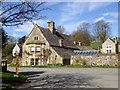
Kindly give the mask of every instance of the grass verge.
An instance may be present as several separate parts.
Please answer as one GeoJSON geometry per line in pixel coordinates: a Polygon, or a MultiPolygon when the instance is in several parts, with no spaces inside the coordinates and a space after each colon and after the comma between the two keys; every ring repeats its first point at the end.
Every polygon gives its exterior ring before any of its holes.
{"type": "Polygon", "coordinates": [[[13,86],[14,86],[24,83],[27,78],[27,77],[21,74],[17,74],[20,76],[15,78],[14,75],[16,73],[12,72],[6,71],[8,72],[0,72],[0,74],[2,78],[2,89],[8,89],[12,87],[13,86]]]}
{"type": "MultiPolygon", "coordinates": [[[[41,66],[42,65],[38,66],[18,66],[21,67],[27,67],[40,68],[49,68],[58,67],[62,67],[64,65],[62,64],[57,64],[51,65],[53,64],[47,64],[49,65],[41,66]]],[[[12,64],[10,65],[8,66],[10,67],[16,67],[16,64],[12,64]]]]}
{"type": "Polygon", "coordinates": [[[95,66],[83,65],[75,64],[77,65],[69,65],[66,67],[73,68],[120,68],[120,66],[106,66],[108,65],[104,66],[95,66]]]}
{"type": "MultiPolygon", "coordinates": [[[[74,65],[67,65],[65,66],[61,64],[57,64],[53,66],[52,64],[48,64],[47,66],[18,66],[21,67],[26,67],[39,68],[53,68],[62,67],[75,68],[120,68],[120,66],[107,66],[109,65],[103,66],[97,66],[83,65],[78,64],[74,65]]],[[[15,67],[15,65],[8,65],[11,67],[15,67]]]]}

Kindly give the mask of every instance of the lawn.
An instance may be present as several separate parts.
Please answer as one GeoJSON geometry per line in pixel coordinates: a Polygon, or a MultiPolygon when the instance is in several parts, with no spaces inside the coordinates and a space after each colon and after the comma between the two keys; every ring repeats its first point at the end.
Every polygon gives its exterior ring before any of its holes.
{"type": "Polygon", "coordinates": [[[8,72],[0,72],[0,74],[2,77],[2,89],[9,89],[13,86],[14,86],[24,83],[27,78],[26,76],[19,74],[18,75],[20,76],[15,78],[14,75],[16,73],[12,72],[6,71],[8,72]]]}
{"type": "MultiPolygon", "coordinates": [[[[90,47],[91,45],[91,48],[98,50],[98,44],[96,43],[91,43],[90,47]]],[[[103,48],[102,47],[102,43],[100,41],[99,45],[99,49],[103,48]]]]}

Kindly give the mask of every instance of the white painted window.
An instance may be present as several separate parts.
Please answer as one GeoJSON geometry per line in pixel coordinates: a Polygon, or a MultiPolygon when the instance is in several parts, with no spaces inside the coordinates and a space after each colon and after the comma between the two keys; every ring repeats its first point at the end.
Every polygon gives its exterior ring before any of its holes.
{"type": "Polygon", "coordinates": [[[111,48],[111,44],[106,44],[106,48],[111,48]]]}
{"type": "Polygon", "coordinates": [[[31,46],[30,49],[31,52],[34,52],[35,51],[33,46],[31,46]]]}
{"type": "Polygon", "coordinates": [[[40,47],[38,45],[36,48],[36,52],[40,52],[40,47]]]}

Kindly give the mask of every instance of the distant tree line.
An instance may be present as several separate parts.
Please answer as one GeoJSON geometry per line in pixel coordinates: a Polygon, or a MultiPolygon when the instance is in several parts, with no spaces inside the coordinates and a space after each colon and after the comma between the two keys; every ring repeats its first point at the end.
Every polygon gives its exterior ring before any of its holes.
{"type": "Polygon", "coordinates": [[[96,42],[98,45],[98,51],[99,49],[99,43],[102,42],[103,43],[106,39],[111,37],[111,24],[110,23],[105,21],[106,20],[101,20],[96,22],[92,24],[91,24],[87,22],[84,22],[79,25],[76,31],[73,32],[71,36],[72,40],[76,42],[76,43],[81,42],[82,45],[88,46],[91,44],[89,43],[96,42]]]}
{"type": "MultiPolygon", "coordinates": [[[[112,37],[111,30],[111,25],[110,23],[105,21],[106,20],[100,20],[91,24],[88,22],[84,22],[79,24],[77,28],[78,29],[73,32],[71,33],[73,34],[69,35],[73,41],[75,41],[77,45],[80,41],[81,45],[87,46],[91,46],[89,45],[94,42],[95,43],[97,43],[98,50],[100,49],[99,47],[101,46],[101,42],[102,44],[107,38],[111,38],[112,37]],[[100,43],[100,46],[99,45],[100,43]]],[[[60,25],[57,27],[57,32],[61,33],[65,33],[65,29],[64,26],[60,25]]]]}

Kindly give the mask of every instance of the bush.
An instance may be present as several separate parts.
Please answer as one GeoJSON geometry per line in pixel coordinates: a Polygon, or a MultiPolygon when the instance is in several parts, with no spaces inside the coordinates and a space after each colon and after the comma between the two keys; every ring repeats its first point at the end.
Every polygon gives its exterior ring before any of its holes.
{"type": "Polygon", "coordinates": [[[13,58],[11,54],[10,53],[7,57],[6,55],[7,63],[11,63],[13,58]]]}

